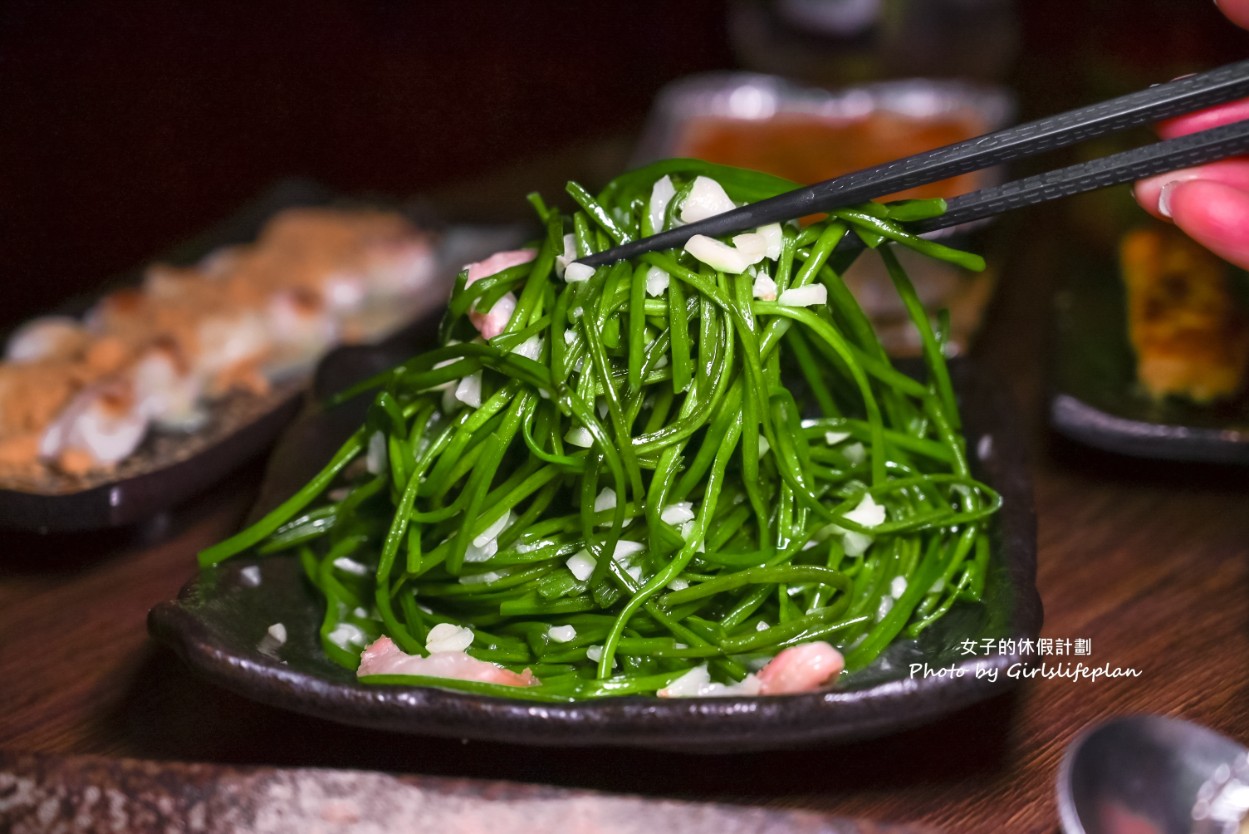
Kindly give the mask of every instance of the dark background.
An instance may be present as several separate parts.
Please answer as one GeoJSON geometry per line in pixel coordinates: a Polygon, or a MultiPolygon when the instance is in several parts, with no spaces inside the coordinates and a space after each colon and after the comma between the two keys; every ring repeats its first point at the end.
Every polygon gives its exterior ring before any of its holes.
{"type": "MultiPolygon", "coordinates": [[[[671,2],[398,2],[394,0],[321,0],[297,3],[63,2],[9,1],[0,10],[0,329],[135,266],[214,222],[283,176],[307,176],[345,193],[421,194],[523,160],[637,130],[657,89],[684,73],[740,66],[728,21],[731,4],[714,0],[671,2]]],[[[1093,82],[1111,92],[1249,55],[1246,37],[1223,20],[1210,0],[1022,0],[1017,73],[1010,80],[1021,92],[1025,115],[1065,104],[1064,91],[1090,87],[1088,77],[1069,78],[1071,65],[1105,76],[1093,82]],[[1095,60],[1067,61],[1065,55],[1095,56],[1095,60]]]]}

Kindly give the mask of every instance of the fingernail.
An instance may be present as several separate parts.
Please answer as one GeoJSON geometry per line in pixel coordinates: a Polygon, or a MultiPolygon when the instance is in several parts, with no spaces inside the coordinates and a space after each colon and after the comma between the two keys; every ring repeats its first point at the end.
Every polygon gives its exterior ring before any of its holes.
{"type": "Polygon", "coordinates": [[[1169,218],[1172,216],[1170,204],[1170,200],[1171,192],[1178,183],[1178,181],[1172,181],[1164,184],[1160,189],[1158,201],[1158,212],[1163,216],[1169,218]]]}

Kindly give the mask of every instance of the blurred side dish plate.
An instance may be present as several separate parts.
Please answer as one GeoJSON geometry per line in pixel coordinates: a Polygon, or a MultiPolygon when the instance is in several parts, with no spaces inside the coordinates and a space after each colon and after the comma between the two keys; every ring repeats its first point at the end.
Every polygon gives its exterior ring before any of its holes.
{"type": "Polygon", "coordinates": [[[1087,258],[1072,264],[1064,289],[1056,296],[1056,333],[1050,419],[1057,432],[1087,445],[1137,457],[1225,463],[1249,463],[1249,276],[1221,260],[1169,225],[1149,220],[1120,233],[1115,257],[1087,258]]]}
{"type": "Polygon", "coordinates": [[[1233,268],[1172,227],[1158,224],[1135,228],[1122,237],[1119,255],[1120,270],[1126,290],[1129,340],[1135,354],[1137,380],[1150,398],[1180,397],[1200,404],[1233,399],[1244,389],[1249,362],[1249,312],[1234,294],[1233,268]]]}
{"type": "MultiPolygon", "coordinates": [[[[679,155],[760,170],[807,185],[1006,127],[1015,115],[1014,97],[1004,88],[946,80],[909,79],[830,89],[806,86],[778,76],[757,73],[727,72],[692,75],[669,84],[657,97],[634,156],[637,164],[679,155]]],[[[962,352],[970,345],[992,292],[994,277],[991,272],[973,274],[952,266],[910,256],[903,261],[928,309],[949,311],[952,351],[962,352]]],[[[898,356],[915,355],[920,348],[886,273],[871,259],[859,259],[844,278],[876,326],[887,349],[898,356]]],[[[986,169],[892,195],[881,195],[882,199],[949,197],[986,187],[1003,179],[1000,169],[986,169]]],[[[938,235],[965,235],[973,230],[966,227],[943,231],[938,235]]]]}
{"type": "Polygon", "coordinates": [[[410,296],[431,279],[433,260],[430,240],[398,215],[378,211],[302,208],[283,211],[267,224],[255,244],[225,247],[185,268],[158,263],[148,268],[140,285],[107,294],[82,317],[44,316],[24,323],[9,338],[0,372],[0,464],[10,474],[42,476],[49,468],[74,477],[114,466],[135,451],[148,429],[192,431],[205,423],[210,402],[237,391],[266,396],[285,378],[305,371],[330,345],[378,334],[395,325],[390,302],[410,296]]]}
{"type": "Polygon", "coordinates": [[[44,530],[93,529],[139,522],[203,489],[263,449],[294,414],[319,360],[337,347],[380,342],[440,309],[458,267],[516,232],[502,227],[444,226],[420,208],[346,199],[306,180],[282,181],[197,238],[80,303],[68,303],[62,311],[14,323],[5,336],[0,372],[0,526],[44,530]]]}
{"type": "Polygon", "coordinates": [[[34,490],[63,478],[84,478],[113,469],[137,450],[149,431],[193,432],[206,426],[212,404],[232,395],[270,396],[288,380],[306,374],[316,360],[332,345],[380,337],[403,322],[405,309],[434,278],[434,239],[398,214],[374,209],[290,208],[270,219],[254,243],[221,247],[190,266],[155,264],[146,269],[141,283],[106,294],[80,317],[42,316],[21,324],[8,338],[0,374],[0,474],[8,483],[20,483],[34,490]]]}

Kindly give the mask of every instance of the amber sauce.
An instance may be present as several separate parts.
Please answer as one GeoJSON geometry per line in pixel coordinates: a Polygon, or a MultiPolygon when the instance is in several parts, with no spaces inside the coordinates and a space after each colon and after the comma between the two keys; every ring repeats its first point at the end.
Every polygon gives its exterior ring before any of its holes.
{"type": "MultiPolygon", "coordinates": [[[[813,183],[962,140],[982,133],[983,126],[968,118],[949,117],[920,119],[896,114],[876,113],[860,119],[834,119],[808,114],[784,114],[765,119],[745,119],[726,117],[705,117],[689,122],[677,153],[713,162],[756,169],[803,183],[813,183]]],[[[887,199],[949,197],[975,190],[978,186],[977,174],[971,173],[883,197],[887,199]]]]}

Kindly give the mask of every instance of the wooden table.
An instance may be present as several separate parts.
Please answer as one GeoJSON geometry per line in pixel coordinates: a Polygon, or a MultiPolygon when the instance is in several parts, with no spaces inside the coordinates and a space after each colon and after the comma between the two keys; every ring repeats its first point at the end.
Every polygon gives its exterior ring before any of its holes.
{"type": "MultiPolygon", "coordinates": [[[[194,552],[233,530],[248,506],[259,471],[254,465],[190,504],[134,530],[63,536],[0,533],[0,751],[234,765],[310,766],[534,783],[657,797],[705,799],[813,810],[883,821],[920,823],[952,831],[1055,831],[1055,779],[1062,752],[1081,730],[1107,717],[1136,712],[1181,716],[1249,742],[1249,483],[1245,470],[1127,460],[1074,447],[1047,434],[1043,415],[1050,295],[1063,264],[1064,213],[1051,207],[1000,226],[994,246],[1003,279],[975,354],[1010,383],[1031,448],[1039,538],[1039,589],[1045,605],[1044,637],[1089,641],[1092,663],[1139,671],[1139,677],[1084,681],[1057,678],[1029,681],[1012,693],[921,729],[874,741],[806,751],[700,757],[633,751],[547,749],[393,736],[332,724],[262,706],[203,683],[148,637],[144,620],[151,605],[174,596],[194,572],[194,552]]],[[[517,196],[564,162],[493,176],[497,195],[515,181],[517,196]]],[[[585,157],[594,171],[618,163],[622,146],[609,143],[585,157]]],[[[464,212],[486,197],[469,187],[444,194],[464,212]]]]}

